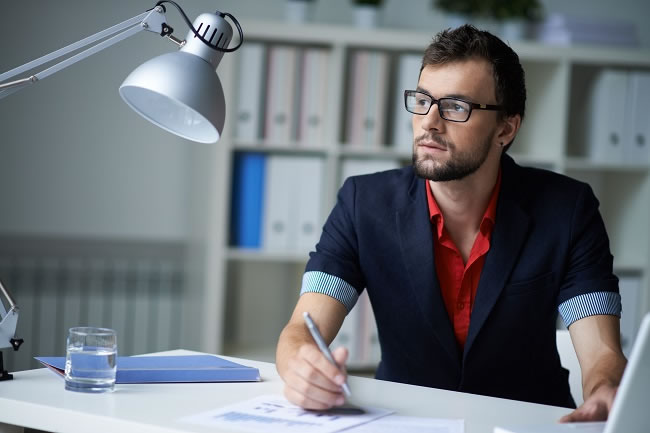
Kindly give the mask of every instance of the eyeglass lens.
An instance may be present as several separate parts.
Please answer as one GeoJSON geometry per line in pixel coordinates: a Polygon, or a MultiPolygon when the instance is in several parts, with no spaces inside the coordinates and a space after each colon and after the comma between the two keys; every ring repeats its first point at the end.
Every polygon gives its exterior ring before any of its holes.
{"type": "MultiPolygon", "coordinates": [[[[468,119],[471,109],[470,105],[463,101],[452,98],[442,98],[435,101],[439,111],[440,116],[444,119],[454,121],[465,121],[468,119]]],[[[434,102],[433,98],[425,93],[417,92],[407,92],[405,100],[406,104],[406,109],[410,112],[423,115],[428,113],[434,102]]]]}

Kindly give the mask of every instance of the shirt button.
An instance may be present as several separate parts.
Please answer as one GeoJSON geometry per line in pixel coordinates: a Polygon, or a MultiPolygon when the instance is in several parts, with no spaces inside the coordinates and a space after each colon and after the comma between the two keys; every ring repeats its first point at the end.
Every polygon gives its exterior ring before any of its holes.
{"type": "Polygon", "coordinates": [[[458,302],[457,305],[457,309],[460,310],[464,309],[465,304],[462,302],[458,302]]]}

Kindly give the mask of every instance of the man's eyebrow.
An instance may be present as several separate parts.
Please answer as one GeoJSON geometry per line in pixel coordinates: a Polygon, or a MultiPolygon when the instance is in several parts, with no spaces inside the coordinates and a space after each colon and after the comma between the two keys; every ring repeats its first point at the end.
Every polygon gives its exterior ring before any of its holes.
{"type": "MultiPolygon", "coordinates": [[[[448,94],[440,97],[454,98],[461,99],[469,101],[473,101],[473,98],[467,95],[458,93],[454,93],[452,94],[448,94]]],[[[416,89],[416,91],[424,93],[432,97],[433,97],[430,92],[423,88],[419,86],[416,89]]]]}
{"type": "Polygon", "coordinates": [[[461,99],[469,101],[473,101],[475,99],[467,95],[463,94],[455,93],[457,94],[450,94],[445,96],[447,97],[461,99]]]}

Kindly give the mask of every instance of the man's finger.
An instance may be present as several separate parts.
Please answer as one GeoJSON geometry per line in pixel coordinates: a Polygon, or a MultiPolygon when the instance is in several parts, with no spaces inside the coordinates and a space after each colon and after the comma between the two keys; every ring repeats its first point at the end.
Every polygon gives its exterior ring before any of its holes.
{"type": "Polygon", "coordinates": [[[328,387],[328,385],[319,381],[319,385],[329,389],[333,386],[338,390],[340,390],[340,386],[344,383],[346,375],[339,367],[332,364],[315,346],[312,350],[305,349],[301,354],[307,362],[314,368],[319,371],[324,378],[328,379],[331,383],[328,387]]]}
{"type": "Polygon", "coordinates": [[[607,418],[607,412],[606,408],[601,405],[597,404],[589,404],[581,406],[569,414],[562,417],[559,421],[560,423],[573,422],[605,421],[607,418]]]}
{"type": "Polygon", "coordinates": [[[284,394],[288,401],[292,403],[305,409],[318,410],[325,410],[331,408],[333,405],[326,403],[324,403],[312,398],[309,396],[301,393],[289,386],[285,385],[284,390],[284,394]]]}
{"type": "Polygon", "coordinates": [[[342,346],[340,346],[333,351],[332,354],[335,360],[339,366],[344,366],[346,362],[349,355],[349,353],[348,349],[342,346]]]}
{"type": "MultiPolygon", "coordinates": [[[[323,389],[333,393],[337,393],[340,392],[340,386],[336,383],[334,379],[339,372],[330,364],[332,371],[328,372],[323,372],[319,365],[319,361],[317,357],[314,358],[290,361],[289,364],[290,368],[288,374],[294,374],[303,381],[309,384],[323,389]]],[[[286,381],[291,380],[287,378],[286,381]]]]}
{"type": "Polygon", "coordinates": [[[320,387],[309,382],[304,379],[297,374],[290,372],[285,383],[285,396],[293,403],[305,408],[312,409],[326,409],[336,405],[340,405],[344,403],[344,398],[340,390],[331,391],[320,387]]]}
{"type": "Polygon", "coordinates": [[[575,409],[574,411],[560,418],[559,422],[562,423],[575,422],[574,415],[576,411],[575,409]]]}

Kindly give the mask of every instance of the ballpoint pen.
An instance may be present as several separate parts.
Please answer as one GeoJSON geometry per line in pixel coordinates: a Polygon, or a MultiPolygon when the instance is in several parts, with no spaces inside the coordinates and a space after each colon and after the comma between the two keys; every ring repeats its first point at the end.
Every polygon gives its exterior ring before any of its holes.
{"type": "MultiPolygon", "coordinates": [[[[328,347],[320,333],[316,325],[313,321],[308,312],[303,312],[303,317],[306,323],[308,329],[318,347],[328,361],[340,370],[340,368],[334,359],[328,347]]],[[[347,382],[342,383],[342,389],[346,397],[350,397],[351,393],[347,382]]]]}

